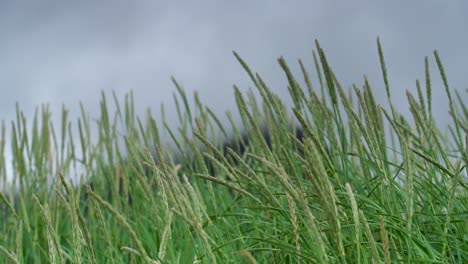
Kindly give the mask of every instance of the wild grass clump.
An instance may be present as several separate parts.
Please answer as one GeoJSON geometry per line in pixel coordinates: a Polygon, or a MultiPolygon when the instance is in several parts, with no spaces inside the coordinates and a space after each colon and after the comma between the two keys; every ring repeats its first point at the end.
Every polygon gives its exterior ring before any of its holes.
{"type": "MultiPolygon", "coordinates": [[[[411,263],[468,263],[467,217],[468,111],[462,94],[450,88],[438,52],[433,54],[449,100],[450,123],[448,136],[443,134],[433,118],[432,84],[428,58],[425,59],[425,82],[416,81],[417,95],[406,92],[412,116],[402,116],[393,103],[382,50],[378,41],[378,49],[389,108],[385,109],[376,102],[371,84],[366,79],[361,87],[354,85],[348,90],[343,87],[333,72],[318,41],[313,56],[318,83],[313,85],[311,75],[300,60],[301,77],[294,75],[282,57],[278,61],[286,76],[293,106],[288,108],[259,75],[254,73],[235,52],[235,56],[247,72],[255,87],[246,94],[233,87],[241,124],[236,123],[232,113],[220,119],[195,96],[194,107],[176,81],[177,94],[174,98],[179,120],[178,130],[171,130],[165,116],[156,119],[149,111],[145,119],[135,116],[132,94],[126,97],[123,104],[114,96],[115,112],[110,114],[106,96],[102,96],[100,117],[94,123],[83,108],[75,130],[65,109],[57,131],[50,121],[50,113],[46,107],[29,124],[20,109],[11,127],[11,142],[2,141],[1,152],[11,145],[13,181],[1,195],[1,213],[0,262],[5,263],[354,263],[406,262],[411,263]],[[81,183],[72,184],[71,179],[81,179],[81,183]],[[233,139],[229,145],[222,145],[229,138],[233,139]]],[[[7,159],[0,159],[0,172],[5,182],[7,159]]],[[[7,132],[3,123],[2,140],[7,132]]]]}

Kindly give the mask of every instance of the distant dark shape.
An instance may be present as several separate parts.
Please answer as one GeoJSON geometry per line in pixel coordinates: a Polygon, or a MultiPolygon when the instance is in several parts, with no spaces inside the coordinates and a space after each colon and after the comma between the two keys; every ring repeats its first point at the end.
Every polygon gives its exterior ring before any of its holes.
{"type": "MultiPolygon", "coordinates": [[[[244,157],[246,153],[252,153],[256,155],[261,155],[260,149],[252,149],[255,147],[259,148],[258,140],[251,131],[247,132],[245,130],[237,136],[233,136],[223,140],[223,143],[217,145],[211,142],[223,155],[229,161],[232,166],[238,166],[238,159],[231,155],[229,149],[234,152],[240,157],[244,157]]],[[[171,162],[182,165],[181,174],[185,173],[187,175],[192,172],[196,173],[207,174],[216,177],[220,172],[220,166],[204,155],[210,152],[209,148],[200,143],[200,149],[202,149],[203,159],[202,165],[195,155],[183,155],[179,154],[175,155],[171,158],[171,162]]],[[[278,151],[279,147],[286,147],[291,150],[291,146],[285,146],[288,144],[295,144],[291,142],[303,142],[304,135],[301,127],[291,128],[289,134],[294,138],[288,142],[276,142],[268,128],[263,125],[260,129],[262,138],[271,151],[275,150],[278,151]]],[[[122,180],[119,178],[118,188],[119,192],[116,194],[116,188],[109,188],[106,199],[110,201],[116,198],[124,198],[123,203],[128,203],[131,207],[133,200],[131,193],[125,193],[122,180]]],[[[144,173],[149,177],[154,176],[152,169],[144,165],[144,173]]],[[[302,149],[297,146],[296,150],[302,157],[302,149]]],[[[89,184],[93,190],[97,183],[91,182],[89,184]]],[[[154,156],[156,167],[160,163],[154,156]]],[[[249,163],[249,158],[245,157],[247,163],[249,163]]],[[[100,184],[104,183],[101,180],[100,184]]]]}

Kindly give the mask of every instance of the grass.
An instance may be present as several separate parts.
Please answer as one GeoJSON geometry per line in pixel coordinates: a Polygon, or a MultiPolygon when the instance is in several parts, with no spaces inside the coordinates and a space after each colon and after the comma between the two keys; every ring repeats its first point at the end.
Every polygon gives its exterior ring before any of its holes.
{"type": "MultiPolygon", "coordinates": [[[[2,127],[1,154],[12,144],[14,184],[1,194],[0,204],[1,214],[0,263],[396,263],[468,263],[468,202],[467,195],[468,133],[468,110],[462,95],[449,87],[439,55],[433,52],[450,104],[449,134],[443,134],[433,118],[432,86],[428,58],[425,59],[426,79],[422,82],[417,81],[417,95],[406,92],[412,116],[402,116],[394,106],[380,42],[378,48],[389,108],[385,109],[376,102],[369,81],[345,91],[329,66],[324,52],[317,42],[314,57],[316,84],[312,85],[311,75],[300,60],[301,76],[295,76],[283,58],[278,59],[288,81],[293,107],[288,109],[258,74],[254,73],[239,56],[235,55],[250,77],[256,89],[243,95],[235,86],[234,93],[242,125],[236,124],[232,113],[220,119],[195,96],[193,107],[183,89],[174,80],[177,90],[175,100],[179,121],[178,130],[170,130],[165,117],[155,118],[149,113],[144,119],[135,115],[131,93],[121,103],[114,95],[115,113],[110,113],[106,95],[102,95],[100,119],[92,122],[83,107],[77,130],[73,129],[65,109],[60,127],[54,127],[50,120],[51,113],[44,106],[29,124],[20,109],[11,127],[11,142],[5,142],[5,123],[2,127]],[[79,185],[70,183],[77,173],[82,176],[79,185]],[[223,148],[225,138],[232,138],[233,144],[223,148]],[[173,144],[164,144],[170,138],[173,144]],[[298,126],[302,137],[298,139],[298,126]]],[[[0,171],[4,181],[7,161],[0,159],[0,171]]]]}

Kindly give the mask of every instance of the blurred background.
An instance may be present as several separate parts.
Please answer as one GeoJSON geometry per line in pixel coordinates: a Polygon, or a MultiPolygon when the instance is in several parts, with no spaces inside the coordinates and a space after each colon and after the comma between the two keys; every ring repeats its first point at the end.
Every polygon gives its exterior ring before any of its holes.
{"type": "Polygon", "coordinates": [[[376,39],[380,37],[385,53],[393,99],[401,112],[408,113],[405,90],[415,91],[415,78],[424,79],[424,56],[430,57],[434,88],[433,92],[435,117],[441,124],[448,121],[448,109],[446,97],[432,54],[437,49],[443,61],[451,87],[459,89],[466,98],[468,50],[468,1],[459,0],[445,1],[282,1],[179,1],[45,1],[39,1],[0,1],[0,119],[5,121],[8,131],[15,116],[16,101],[28,117],[32,118],[35,108],[43,103],[49,104],[55,120],[59,121],[62,104],[66,104],[73,119],[79,115],[79,101],[96,118],[99,114],[99,103],[102,89],[110,97],[113,90],[121,100],[126,93],[133,89],[137,113],[142,114],[150,107],[155,115],[159,115],[160,103],[164,102],[169,120],[176,117],[172,95],[175,89],[169,77],[174,76],[190,95],[196,90],[203,101],[221,116],[228,110],[234,110],[233,83],[244,90],[252,86],[247,75],[232,54],[233,49],[243,57],[254,71],[259,72],[274,92],[287,99],[286,77],[277,63],[278,56],[284,56],[298,74],[297,58],[301,58],[313,73],[313,58],[314,40],[318,39],[328,56],[329,62],[343,85],[348,88],[353,82],[362,87],[364,73],[368,77],[379,102],[385,105],[386,99],[377,50],[376,39]]]}

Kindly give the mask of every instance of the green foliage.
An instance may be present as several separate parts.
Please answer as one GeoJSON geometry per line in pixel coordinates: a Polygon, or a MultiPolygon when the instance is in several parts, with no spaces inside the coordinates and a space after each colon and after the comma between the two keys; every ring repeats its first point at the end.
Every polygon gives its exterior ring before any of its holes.
{"type": "MultiPolygon", "coordinates": [[[[425,59],[425,92],[417,80],[417,96],[406,92],[412,117],[403,117],[394,106],[382,48],[378,40],[378,51],[390,112],[377,103],[370,84],[366,79],[361,89],[354,85],[348,91],[340,84],[318,42],[313,56],[319,85],[315,86],[304,64],[300,61],[302,85],[282,57],[278,61],[285,74],[293,105],[290,110],[268,87],[264,80],[252,71],[238,53],[233,53],[253,82],[256,90],[243,95],[236,86],[234,93],[243,128],[236,126],[231,113],[220,119],[195,96],[193,105],[184,91],[174,79],[177,92],[174,97],[179,123],[178,130],[170,130],[163,112],[159,119],[149,113],[143,119],[135,115],[132,93],[126,96],[123,105],[113,94],[115,113],[111,113],[106,96],[102,94],[100,118],[94,123],[82,107],[76,137],[65,108],[62,113],[60,130],[56,131],[50,119],[51,114],[46,106],[36,113],[30,130],[23,113],[17,108],[17,118],[11,127],[14,183],[0,198],[1,220],[0,263],[135,263],[388,263],[394,262],[421,263],[468,263],[468,203],[466,186],[468,157],[468,111],[460,93],[450,89],[439,54],[434,55],[450,104],[451,123],[446,137],[436,125],[432,111],[432,85],[428,59],[425,59]],[[229,136],[235,144],[222,146],[229,136]],[[81,179],[81,183],[70,184],[71,179],[81,179]],[[223,120],[229,120],[229,129],[223,120]]],[[[3,123],[1,152],[4,156],[6,128],[3,123]]],[[[5,179],[5,157],[0,160],[0,174],[5,179]]]]}

